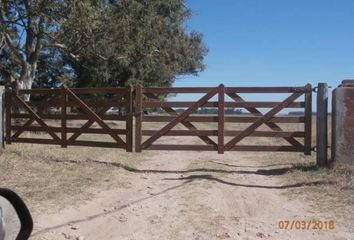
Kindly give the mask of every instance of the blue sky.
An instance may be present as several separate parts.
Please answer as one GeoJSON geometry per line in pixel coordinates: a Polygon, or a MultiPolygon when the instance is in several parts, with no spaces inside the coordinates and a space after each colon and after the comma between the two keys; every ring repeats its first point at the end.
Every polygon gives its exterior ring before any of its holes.
{"type": "Polygon", "coordinates": [[[176,81],[174,86],[216,86],[222,82],[227,86],[277,86],[281,85],[298,86],[310,83],[314,85],[320,82],[326,82],[331,86],[336,86],[344,79],[354,78],[354,0],[348,0],[196,0],[188,0],[188,5],[193,11],[193,17],[187,24],[188,30],[196,30],[204,33],[204,41],[210,49],[205,61],[208,68],[197,77],[183,77],[176,81]]]}

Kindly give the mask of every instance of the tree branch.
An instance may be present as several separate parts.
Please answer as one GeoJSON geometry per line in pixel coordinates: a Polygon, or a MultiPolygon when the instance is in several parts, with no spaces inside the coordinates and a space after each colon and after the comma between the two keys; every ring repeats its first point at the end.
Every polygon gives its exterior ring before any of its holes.
{"type": "Polygon", "coordinates": [[[10,36],[6,33],[4,33],[5,37],[6,44],[11,50],[17,60],[21,62],[22,67],[26,67],[26,62],[22,55],[20,54],[20,50],[12,44],[12,42],[10,36]]]}
{"type": "Polygon", "coordinates": [[[41,49],[50,48],[59,48],[64,50],[69,51],[69,55],[73,58],[77,60],[79,57],[79,55],[76,55],[70,52],[68,48],[65,44],[57,43],[53,43],[49,44],[44,44],[41,48],[41,49]]]}
{"type": "Polygon", "coordinates": [[[0,55],[2,51],[4,49],[6,44],[5,45],[5,40],[4,36],[0,36],[1,40],[0,38],[0,55]]]}
{"type": "Polygon", "coordinates": [[[6,26],[4,24],[3,16],[3,12],[1,8],[0,9],[0,28],[2,32],[3,36],[3,38],[6,44],[11,50],[17,60],[21,63],[22,67],[26,67],[26,63],[25,60],[21,54],[19,48],[13,45],[12,40],[10,36],[7,32],[6,30],[6,26]]]}

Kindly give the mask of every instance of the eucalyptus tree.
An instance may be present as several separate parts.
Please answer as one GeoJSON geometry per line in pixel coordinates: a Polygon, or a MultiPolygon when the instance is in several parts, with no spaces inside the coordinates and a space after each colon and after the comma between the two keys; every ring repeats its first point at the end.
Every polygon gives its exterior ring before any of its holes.
{"type": "Polygon", "coordinates": [[[185,29],[186,21],[193,15],[184,0],[175,0],[171,1],[161,0],[118,0],[112,1],[108,12],[101,23],[96,22],[96,33],[92,40],[92,44],[86,45],[88,51],[93,50],[96,54],[84,55],[72,65],[77,75],[75,84],[79,86],[86,86],[109,85],[124,86],[130,84],[141,84],[151,86],[167,86],[172,84],[175,79],[182,75],[191,74],[196,74],[205,68],[203,61],[208,50],[202,40],[202,33],[185,29]]]}
{"type": "MultiPolygon", "coordinates": [[[[68,85],[85,86],[122,86],[139,83],[146,85],[161,86],[170,85],[178,76],[186,74],[196,74],[204,69],[203,59],[207,52],[200,33],[187,31],[184,23],[191,17],[191,12],[184,0],[48,0],[0,0],[0,77],[7,82],[20,89],[31,89],[34,80],[49,79],[64,82],[68,85]]],[[[25,100],[30,98],[26,95],[25,100]]]]}
{"type": "MultiPolygon", "coordinates": [[[[38,62],[43,58],[50,56],[57,58],[62,53],[73,59],[79,60],[80,49],[85,45],[85,39],[76,38],[76,42],[70,41],[65,32],[65,26],[75,19],[71,19],[71,16],[77,16],[79,11],[84,16],[88,16],[94,20],[105,12],[101,4],[93,4],[97,1],[63,0],[0,0],[0,52],[1,56],[0,65],[0,72],[2,79],[20,89],[31,89],[33,81],[36,76],[38,68],[38,62]],[[70,42],[70,45],[65,44],[70,42]]],[[[80,37],[86,36],[87,40],[90,36],[91,21],[83,22],[87,19],[82,18],[81,21],[76,23],[78,26],[81,22],[80,37]]],[[[29,96],[25,96],[25,100],[28,100],[29,96]]]]}
{"type": "MultiPolygon", "coordinates": [[[[60,42],[61,24],[67,11],[67,4],[63,1],[56,1],[44,0],[40,1],[30,0],[1,0],[0,7],[0,27],[1,33],[0,37],[1,49],[0,73],[4,80],[12,83],[14,87],[22,89],[30,89],[37,70],[37,64],[41,54],[45,53],[48,49],[53,47],[66,49],[67,47],[60,42]]],[[[26,96],[26,101],[30,96],[26,96]]]]}

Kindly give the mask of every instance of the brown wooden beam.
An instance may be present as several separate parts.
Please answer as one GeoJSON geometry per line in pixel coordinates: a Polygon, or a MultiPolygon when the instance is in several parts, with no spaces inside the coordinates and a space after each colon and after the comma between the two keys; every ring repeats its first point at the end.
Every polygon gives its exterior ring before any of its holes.
{"type": "Polygon", "coordinates": [[[175,126],[185,120],[191,113],[195,112],[195,110],[201,107],[211,98],[217,93],[218,89],[219,88],[214,88],[208,93],[200,99],[192,106],[185,111],[174,119],[161,129],[160,128],[159,132],[152,136],[143,143],[142,146],[143,149],[148,148],[152,143],[165,134],[175,126]]]}
{"type": "MultiPolygon", "coordinates": [[[[162,109],[171,115],[171,122],[177,115],[178,117],[178,114],[173,108],[169,107],[162,107],[162,109]]],[[[183,125],[188,129],[194,131],[198,131],[197,127],[189,121],[185,120],[180,123],[183,125]]],[[[218,145],[212,140],[212,139],[207,136],[198,136],[199,138],[207,144],[209,145],[210,144],[216,146],[218,145]]],[[[145,93],[146,96],[153,99],[157,99],[159,98],[155,95],[151,93],[145,93]]],[[[144,120],[144,117],[143,118],[144,120]]]]}
{"type": "MultiPolygon", "coordinates": [[[[312,91],[305,93],[305,114],[304,133],[305,131],[304,146],[305,149],[304,154],[307,155],[311,155],[312,147],[312,91]]],[[[312,90],[312,87],[309,83],[306,87],[312,90]]]]}
{"type": "Polygon", "coordinates": [[[265,114],[259,119],[248,127],[240,134],[228,142],[225,146],[225,150],[228,150],[232,148],[240,141],[244,138],[248,136],[253,132],[260,126],[266,122],[279,112],[289,104],[295,100],[300,96],[303,94],[301,93],[293,93],[280,104],[265,114]]]}
{"type": "Polygon", "coordinates": [[[40,124],[53,139],[59,143],[60,143],[61,140],[60,139],[49,127],[28,105],[25,101],[21,99],[18,95],[14,95],[16,101],[20,103],[33,118],[40,124]]]}
{"type": "MultiPolygon", "coordinates": [[[[104,129],[108,131],[112,130],[111,129],[101,118],[84,103],[81,99],[68,88],[66,88],[68,95],[78,102],[83,111],[84,111],[94,120],[104,129]]],[[[120,145],[125,146],[125,142],[117,135],[111,132],[108,134],[120,145]]]]}
{"type": "Polygon", "coordinates": [[[135,101],[136,99],[135,106],[135,130],[135,151],[137,152],[141,152],[142,150],[141,144],[142,142],[142,114],[143,116],[142,107],[143,96],[142,91],[142,86],[140,85],[138,85],[135,90],[135,101]]]}
{"type": "MultiPolygon", "coordinates": [[[[305,132],[301,132],[297,131],[293,132],[279,131],[280,132],[274,131],[255,131],[248,136],[251,137],[269,137],[276,138],[293,137],[297,137],[302,138],[305,136],[305,132]]],[[[170,130],[169,132],[164,135],[166,136],[218,136],[218,130],[170,130]]],[[[224,131],[224,136],[236,136],[242,132],[241,130],[228,130],[224,131]]],[[[143,130],[142,133],[143,136],[150,136],[155,135],[158,130],[143,130]]]]}
{"type": "Polygon", "coordinates": [[[218,88],[218,152],[219,154],[223,154],[224,152],[224,134],[225,128],[224,130],[225,120],[225,103],[224,105],[225,97],[225,90],[224,85],[220,85],[218,88]]]}
{"type": "MultiPolygon", "coordinates": [[[[225,122],[238,123],[245,123],[254,122],[260,119],[262,117],[260,116],[254,116],[248,115],[244,114],[246,115],[225,115],[225,122]]],[[[304,116],[275,116],[271,118],[268,122],[273,123],[271,122],[282,123],[303,123],[305,120],[304,116]]],[[[197,114],[199,115],[191,115],[183,121],[188,122],[218,122],[218,116],[214,116],[206,114],[205,115],[201,114],[197,114]]],[[[143,116],[142,119],[145,122],[169,122],[174,119],[174,116],[158,115],[150,115],[152,116],[146,115],[148,116],[143,116]]]]}
{"type": "Polygon", "coordinates": [[[327,150],[328,144],[328,87],[327,83],[319,83],[318,85],[317,100],[317,116],[316,120],[317,126],[317,134],[316,138],[317,142],[317,151],[316,155],[317,159],[317,165],[321,167],[326,166],[328,166],[328,148],[327,150]]]}

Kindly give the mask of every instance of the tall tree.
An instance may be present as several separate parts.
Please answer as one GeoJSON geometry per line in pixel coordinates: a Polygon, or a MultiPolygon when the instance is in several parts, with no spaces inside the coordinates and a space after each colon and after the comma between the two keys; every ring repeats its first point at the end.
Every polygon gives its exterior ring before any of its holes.
{"type": "MultiPolygon", "coordinates": [[[[89,51],[93,48],[97,55],[83,56],[72,65],[77,75],[76,85],[81,86],[113,85],[122,86],[129,84],[142,84],[152,86],[164,86],[171,85],[178,76],[188,74],[196,74],[204,69],[203,59],[207,52],[207,48],[202,41],[202,34],[197,32],[188,32],[185,27],[185,23],[191,16],[191,10],[186,7],[184,0],[175,0],[171,1],[161,0],[122,0],[114,2],[101,22],[96,22],[95,37],[91,38],[94,43],[87,45],[89,51]]],[[[67,28],[77,30],[72,25],[67,28]]]]}
{"type": "MultiPolygon", "coordinates": [[[[7,82],[12,82],[14,87],[22,89],[30,89],[37,70],[37,65],[41,52],[46,51],[47,48],[54,47],[58,47],[65,48],[56,41],[57,35],[60,31],[60,22],[65,13],[65,9],[66,5],[55,1],[44,0],[40,1],[34,1],[26,0],[22,1],[16,0],[2,0],[0,3],[0,27],[1,33],[0,38],[2,54],[3,55],[0,63],[1,75],[7,82]]],[[[30,96],[25,96],[26,100],[30,96]]]]}
{"type": "Polygon", "coordinates": [[[157,86],[170,85],[179,75],[188,74],[195,74],[204,69],[203,59],[208,50],[202,42],[202,35],[197,32],[188,32],[184,26],[185,22],[191,15],[191,11],[185,5],[185,0],[46,0],[0,0],[0,77],[8,82],[13,82],[15,87],[23,89],[31,89],[34,79],[41,81],[66,81],[68,85],[85,86],[121,86],[138,83],[157,86]]]}

